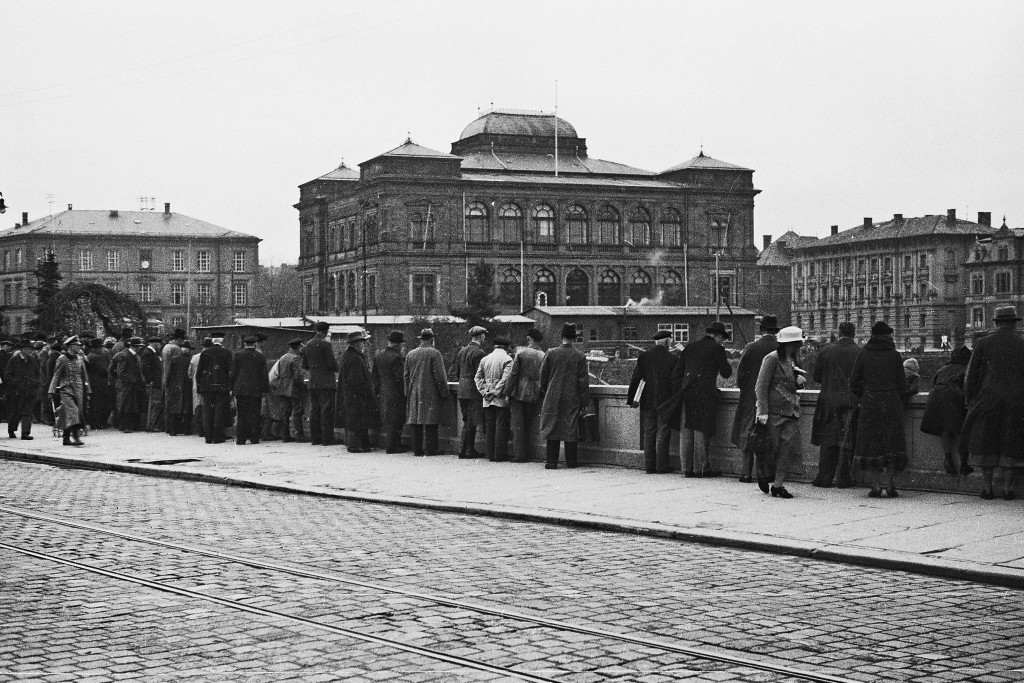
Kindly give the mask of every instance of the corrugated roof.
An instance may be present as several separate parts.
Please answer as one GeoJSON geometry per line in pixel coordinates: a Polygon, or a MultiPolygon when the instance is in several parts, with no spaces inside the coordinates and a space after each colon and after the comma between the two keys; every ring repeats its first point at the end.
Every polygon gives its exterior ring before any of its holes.
{"type": "Polygon", "coordinates": [[[701,151],[698,155],[686,161],[663,172],[668,173],[681,170],[690,169],[717,170],[746,171],[752,171],[752,169],[742,167],[718,160],[707,156],[701,151]]]}
{"type": "Polygon", "coordinates": [[[818,241],[818,237],[808,236],[801,236],[791,230],[783,234],[762,251],[757,260],[757,267],[790,266],[792,258],[788,252],[792,249],[812,244],[818,241]],[[785,249],[779,244],[785,242],[785,249]]]}
{"type": "MultiPolygon", "coordinates": [[[[527,310],[537,310],[554,317],[577,316],[581,317],[610,316],[620,317],[625,316],[704,316],[715,312],[715,307],[699,306],[636,306],[537,306],[527,310]]],[[[754,316],[755,312],[750,310],[734,307],[730,311],[723,307],[719,313],[729,315],[754,316]]]]}
{"type": "MultiPolygon", "coordinates": [[[[484,114],[469,124],[463,131],[459,139],[465,139],[479,134],[518,135],[542,137],[554,137],[556,117],[551,113],[539,111],[500,109],[496,109],[484,114]]],[[[578,137],[575,128],[559,116],[558,120],[558,133],[560,137],[578,137]]]]}
{"type": "Polygon", "coordinates": [[[946,215],[927,215],[922,217],[908,218],[899,223],[893,219],[880,223],[873,223],[871,228],[865,228],[863,224],[845,230],[800,247],[827,247],[844,244],[931,235],[960,235],[991,234],[995,232],[993,228],[969,221],[956,219],[951,226],[946,215]]]}
{"type": "Polygon", "coordinates": [[[0,231],[0,239],[33,233],[64,232],[80,235],[86,234],[124,236],[162,236],[242,238],[261,239],[252,235],[228,229],[178,213],[167,214],[156,211],[116,211],[116,217],[111,210],[87,210],[73,209],[29,222],[26,226],[0,231]]]}
{"type": "MultiPolygon", "coordinates": [[[[484,151],[468,154],[463,159],[462,170],[477,170],[545,172],[554,173],[554,154],[537,154],[509,153],[484,151]]],[[[605,174],[645,176],[654,177],[652,172],[618,163],[588,157],[578,158],[570,149],[560,154],[558,163],[559,173],[572,174],[605,174]]]]}
{"type": "Polygon", "coordinates": [[[673,189],[677,190],[684,185],[666,181],[644,178],[574,175],[561,175],[557,177],[550,174],[528,173],[496,173],[492,172],[464,171],[462,175],[462,180],[500,183],[508,184],[518,182],[534,184],[561,185],[578,185],[663,189],[673,189]]]}

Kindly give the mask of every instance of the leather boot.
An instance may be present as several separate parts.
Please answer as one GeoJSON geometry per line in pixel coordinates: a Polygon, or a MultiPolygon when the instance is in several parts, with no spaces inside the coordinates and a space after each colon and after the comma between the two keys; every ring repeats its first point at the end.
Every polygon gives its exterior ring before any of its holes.
{"type": "Polygon", "coordinates": [[[81,441],[80,437],[82,429],[76,429],[72,431],[71,435],[72,439],[71,444],[75,446],[83,446],[84,442],[81,441]]]}

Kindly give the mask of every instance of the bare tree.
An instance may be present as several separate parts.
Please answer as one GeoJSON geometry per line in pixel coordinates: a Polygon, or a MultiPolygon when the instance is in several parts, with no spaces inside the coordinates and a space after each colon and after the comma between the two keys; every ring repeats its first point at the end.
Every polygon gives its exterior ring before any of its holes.
{"type": "Polygon", "coordinates": [[[289,264],[283,264],[279,266],[259,266],[256,282],[256,295],[264,317],[285,317],[301,315],[302,290],[301,278],[295,265],[289,264]]]}

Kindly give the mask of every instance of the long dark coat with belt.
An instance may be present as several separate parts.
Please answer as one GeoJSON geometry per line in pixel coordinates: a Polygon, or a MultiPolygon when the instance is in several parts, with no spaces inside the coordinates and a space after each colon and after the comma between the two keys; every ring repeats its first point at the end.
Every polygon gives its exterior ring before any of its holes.
{"type": "Polygon", "coordinates": [[[972,456],[1002,456],[1018,463],[1024,459],[1024,341],[1013,327],[999,327],[992,333],[976,342],[968,365],[964,387],[968,409],[961,441],[961,451],[966,446],[972,456]]]}
{"type": "Polygon", "coordinates": [[[189,375],[189,369],[191,361],[191,352],[181,351],[173,356],[167,366],[165,389],[166,398],[165,409],[168,415],[193,415],[193,383],[189,375]]]}
{"type": "Polygon", "coordinates": [[[812,424],[811,444],[816,445],[838,445],[843,439],[845,426],[849,419],[850,413],[857,405],[857,397],[850,391],[850,380],[855,362],[861,350],[854,340],[848,337],[841,337],[835,342],[825,347],[820,353],[814,367],[813,378],[821,386],[812,424]]]}
{"type": "Polygon", "coordinates": [[[928,434],[939,436],[946,432],[960,435],[967,413],[964,386],[967,368],[965,356],[962,361],[952,360],[940,368],[933,379],[933,387],[928,396],[920,427],[921,432],[928,434]]]}
{"type": "Polygon", "coordinates": [[[731,440],[741,451],[745,448],[748,434],[756,417],[756,400],[755,387],[763,359],[778,348],[775,334],[764,334],[757,340],[746,345],[743,351],[737,370],[736,387],[741,390],[732,427],[731,440]]]}
{"type": "Polygon", "coordinates": [[[138,355],[126,349],[114,355],[111,362],[110,371],[113,378],[116,392],[117,409],[119,413],[141,413],[145,403],[145,396],[143,392],[145,385],[138,355]]]}
{"type": "Polygon", "coordinates": [[[6,386],[6,394],[8,405],[8,413],[12,418],[32,415],[39,391],[40,381],[39,357],[30,351],[19,350],[12,355],[5,368],[3,379],[6,386]]]}
{"type": "Polygon", "coordinates": [[[574,442],[579,441],[579,416],[589,403],[589,376],[588,365],[585,355],[568,343],[547,351],[541,365],[540,379],[543,396],[540,411],[540,430],[542,438],[548,440],[574,442]]]}
{"type": "Polygon", "coordinates": [[[406,421],[406,398],[404,388],[404,358],[398,349],[388,347],[376,354],[371,374],[373,382],[379,401],[381,422],[386,426],[393,425],[403,426],[406,421]]]}
{"type": "Polygon", "coordinates": [[[674,393],[682,392],[684,427],[713,436],[716,430],[716,414],[721,391],[717,387],[717,375],[727,379],[733,373],[725,350],[710,334],[686,346],[672,373],[672,381],[674,393]]]}
{"type": "Polygon", "coordinates": [[[872,336],[857,357],[852,370],[850,383],[851,391],[859,399],[859,415],[856,431],[854,452],[856,461],[861,469],[878,471],[891,467],[898,471],[904,469],[907,463],[903,413],[906,382],[902,359],[891,338],[883,336],[872,336]]]}
{"type": "Polygon", "coordinates": [[[379,429],[381,422],[372,377],[365,354],[350,344],[341,357],[338,382],[338,403],[340,426],[350,429],[379,429]]]}

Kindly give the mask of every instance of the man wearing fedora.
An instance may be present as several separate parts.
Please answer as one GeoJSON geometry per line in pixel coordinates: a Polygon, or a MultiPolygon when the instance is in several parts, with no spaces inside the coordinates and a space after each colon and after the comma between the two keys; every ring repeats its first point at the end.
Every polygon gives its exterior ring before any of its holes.
{"type": "Polygon", "coordinates": [[[347,451],[351,453],[371,452],[369,430],[377,430],[380,426],[380,417],[369,366],[365,353],[365,348],[368,338],[361,329],[350,333],[347,338],[347,347],[341,356],[338,385],[339,413],[342,417],[341,422],[346,432],[347,451]]]}
{"type": "Polygon", "coordinates": [[[731,440],[743,455],[743,459],[739,481],[743,483],[751,483],[753,479],[753,455],[746,452],[747,438],[756,418],[756,381],[764,358],[778,348],[776,335],[780,329],[775,315],[764,315],[760,323],[761,336],[756,340],[747,344],[743,350],[737,370],[736,386],[740,393],[732,427],[731,440]]]}
{"type": "Polygon", "coordinates": [[[442,355],[434,346],[434,331],[430,328],[424,328],[419,335],[420,345],[409,353],[405,359],[403,380],[407,402],[407,418],[413,432],[413,452],[414,456],[440,455],[439,444],[439,426],[444,402],[448,396],[447,378],[442,355]]]}
{"type": "Polygon", "coordinates": [[[822,349],[815,363],[812,378],[821,385],[812,425],[811,444],[820,446],[818,472],[813,482],[813,486],[826,488],[833,485],[833,479],[837,488],[847,488],[853,485],[852,473],[853,413],[857,405],[857,399],[850,390],[850,378],[860,348],[854,340],[856,329],[853,323],[846,321],[839,325],[839,335],[838,340],[822,349]]]}
{"type": "Polygon", "coordinates": [[[31,431],[33,420],[33,413],[36,405],[40,378],[39,362],[31,341],[22,338],[17,344],[16,349],[4,368],[3,381],[6,388],[8,428],[8,437],[15,438],[19,424],[21,431],[21,440],[32,440],[31,431]]]}
{"type": "Polygon", "coordinates": [[[547,351],[541,366],[540,377],[542,397],[540,420],[541,437],[546,440],[546,469],[557,469],[560,447],[564,441],[565,461],[567,468],[578,468],[579,420],[589,406],[589,369],[585,355],[574,347],[577,332],[575,323],[564,323],[561,333],[561,345],[547,351]]]}
{"type": "Polygon", "coordinates": [[[202,351],[196,369],[196,388],[202,398],[203,430],[204,439],[207,444],[217,444],[226,442],[225,430],[230,424],[230,402],[232,353],[223,347],[224,333],[214,332],[211,336],[211,345],[202,351]]]}
{"type": "Polygon", "coordinates": [[[964,392],[968,410],[961,442],[961,452],[967,451],[973,464],[982,468],[984,483],[981,498],[988,500],[994,499],[994,474],[996,466],[1003,469],[1003,499],[1011,500],[1015,499],[1014,480],[1019,470],[1024,467],[1024,343],[1016,329],[1019,318],[1015,306],[997,307],[994,319],[997,330],[975,342],[964,384],[964,392]]]}
{"type": "Polygon", "coordinates": [[[376,354],[371,374],[374,386],[379,400],[382,429],[387,453],[401,453],[409,450],[401,441],[402,431],[406,422],[406,399],[404,385],[404,358],[400,350],[405,340],[404,333],[399,330],[392,330],[388,336],[388,346],[376,354]]]}
{"type": "Polygon", "coordinates": [[[269,391],[269,381],[265,356],[255,348],[258,341],[256,337],[250,335],[243,339],[243,348],[232,355],[230,384],[236,407],[236,445],[245,445],[248,440],[253,444],[260,444],[260,417],[262,410],[262,395],[269,391]]]}
{"type": "Polygon", "coordinates": [[[709,326],[704,337],[687,345],[677,362],[672,374],[673,393],[681,395],[683,405],[680,418],[681,446],[681,458],[685,477],[720,477],[720,471],[712,467],[710,460],[710,442],[716,431],[717,410],[720,394],[717,384],[717,375],[727,379],[733,372],[723,345],[730,336],[724,324],[715,320],[709,326]]]}
{"type": "Polygon", "coordinates": [[[95,338],[89,341],[90,348],[86,357],[86,362],[91,390],[90,400],[87,406],[88,414],[88,423],[92,429],[103,429],[107,427],[107,423],[114,401],[113,387],[109,376],[110,358],[103,349],[104,340],[100,338],[95,338]]]}
{"type": "Polygon", "coordinates": [[[128,433],[140,428],[140,416],[145,400],[145,382],[142,374],[139,354],[144,346],[144,342],[140,337],[132,336],[127,341],[126,348],[115,355],[111,361],[110,372],[115,386],[116,398],[116,424],[122,432],[128,433]]]}
{"type": "Polygon", "coordinates": [[[479,364],[486,354],[481,346],[488,331],[483,326],[474,326],[469,330],[470,342],[458,352],[456,366],[456,380],[458,384],[457,396],[461,410],[463,425],[459,457],[464,459],[483,457],[477,450],[475,445],[477,428],[484,426],[482,397],[476,386],[475,377],[479,364]]]}
{"type": "Polygon", "coordinates": [[[672,334],[667,330],[658,330],[653,336],[654,346],[640,354],[627,391],[627,404],[633,407],[639,407],[643,436],[646,473],[650,474],[670,472],[669,451],[671,436],[671,425],[665,414],[660,415],[656,407],[672,396],[671,375],[677,359],[669,350],[672,334]],[[641,381],[644,387],[640,392],[641,381]]]}
{"type": "Polygon", "coordinates": [[[334,445],[334,424],[337,363],[331,344],[327,337],[329,326],[325,321],[319,321],[314,325],[315,335],[302,349],[302,367],[310,373],[308,387],[310,398],[310,440],[313,445],[334,445]]]}
{"type": "Polygon", "coordinates": [[[148,399],[146,432],[164,431],[165,427],[164,420],[163,370],[161,350],[162,339],[158,336],[150,336],[146,345],[139,354],[141,369],[146,385],[148,399]]]}

